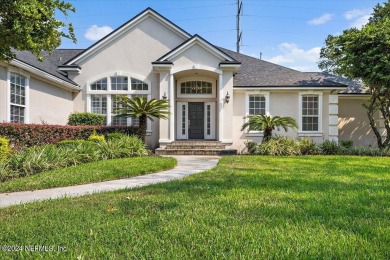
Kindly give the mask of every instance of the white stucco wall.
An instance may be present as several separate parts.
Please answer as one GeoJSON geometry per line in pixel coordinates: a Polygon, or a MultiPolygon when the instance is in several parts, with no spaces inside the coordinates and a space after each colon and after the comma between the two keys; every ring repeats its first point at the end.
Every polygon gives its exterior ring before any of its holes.
{"type": "MultiPolygon", "coordinates": [[[[269,93],[269,113],[273,116],[278,116],[293,117],[300,125],[299,110],[299,96],[300,90],[286,91],[280,91],[274,90],[268,91],[252,90],[245,91],[236,89],[234,92],[234,108],[232,120],[234,122],[232,126],[233,132],[233,139],[234,143],[233,148],[237,149],[238,151],[245,152],[245,142],[250,141],[261,142],[262,138],[262,135],[258,133],[247,133],[240,130],[244,122],[244,117],[246,114],[247,105],[246,94],[260,94],[269,93]]],[[[317,143],[320,143],[329,138],[329,91],[324,91],[322,95],[323,102],[322,111],[322,134],[308,135],[306,137],[317,143]]],[[[294,138],[299,138],[303,135],[298,134],[298,130],[294,131],[290,127],[286,133],[283,129],[273,131],[275,134],[281,136],[288,136],[294,138]]]]}
{"type": "MultiPolygon", "coordinates": [[[[369,123],[366,110],[363,106],[363,103],[368,99],[364,96],[358,97],[354,96],[348,97],[342,96],[344,97],[339,97],[339,140],[352,140],[355,146],[377,146],[376,138],[373,132],[369,123]]],[[[376,120],[379,120],[379,114],[376,118],[376,120]]]]}
{"type": "Polygon", "coordinates": [[[29,91],[29,110],[30,118],[29,122],[32,123],[40,124],[44,122],[51,124],[65,125],[69,116],[73,111],[73,93],[67,90],[51,85],[36,78],[31,77],[29,81],[30,88],[29,91]]]}

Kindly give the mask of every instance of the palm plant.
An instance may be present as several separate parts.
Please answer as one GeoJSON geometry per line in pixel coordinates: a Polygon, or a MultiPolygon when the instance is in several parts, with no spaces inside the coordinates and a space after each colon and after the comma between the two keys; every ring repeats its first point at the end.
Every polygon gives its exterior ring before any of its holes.
{"type": "Polygon", "coordinates": [[[118,100],[117,100],[121,108],[120,108],[115,112],[119,114],[118,116],[124,116],[134,118],[139,118],[139,126],[138,133],[143,142],[145,142],[146,133],[147,129],[147,120],[148,118],[153,121],[153,117],[154,118],[168,119],[169,111],[169,104],[168,100],[162,100],[152,99],[148,101],[146,98],[140,97],[135,97],[131,99],[125,96],[120,96],[118,100]]]}
{"type": "Polygon", "coordinates": [[[291,117],[287,117],[275,116],[273,117],[269,115],[252,115],[248,117],[248,121],[243,124],[241,131],[245,130],[247,127],[249,131],[263,131],[263,138],[262,142],[268,142],[272,137],[272,133],[275,128],[280,129],[281,126],[286,132],[289,127],[295,130],[298,126],[296,120],[291,117]]]}

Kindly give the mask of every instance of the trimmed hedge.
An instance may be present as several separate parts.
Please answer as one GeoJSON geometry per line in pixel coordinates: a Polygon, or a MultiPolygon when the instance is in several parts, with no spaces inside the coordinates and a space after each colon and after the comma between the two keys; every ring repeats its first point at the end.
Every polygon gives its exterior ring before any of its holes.
{"type": "Polygon", "coordinates": [[[84,112],[77,112],[71,114],[68,119],[68,125],[76,126],[85,125],[103,125],[104,123],[105,118],[104,115],[94,113],[84,112]]]}
{"type": "Polygon", "coordinates": [[[38,145],[51,144],[55,144],[63,140],[75,140],[73,139],[87,140],[94,130],[99,134],[105,135],[112,133],[119,132],[128,135],[138,135],[138,127],[110,126],[71,126],[49,125],[27,124],[5,123],[0,123],[0,136],[8,137],[11,147],[18,150],[23,147],[30,147],[38,145]]]}

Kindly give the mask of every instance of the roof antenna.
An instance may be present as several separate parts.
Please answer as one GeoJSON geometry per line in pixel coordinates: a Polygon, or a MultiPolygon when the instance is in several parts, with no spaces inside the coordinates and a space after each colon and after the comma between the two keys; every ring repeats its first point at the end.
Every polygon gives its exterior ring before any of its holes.
{"type": "Polygon", "coordinates": [[[259,59],[262,60],[262,52],[260,52],[260,54],[259,59]]]}
{"type": "Polygon", "coordinates": [[[237,53],[240,53],[240,49],[242,34],[242,32],[240,28],[240,17],[242,14],[242,0],[237,0],[237,18],[236,16],[237,24],[237,44],[236,42],[237,53]]]}

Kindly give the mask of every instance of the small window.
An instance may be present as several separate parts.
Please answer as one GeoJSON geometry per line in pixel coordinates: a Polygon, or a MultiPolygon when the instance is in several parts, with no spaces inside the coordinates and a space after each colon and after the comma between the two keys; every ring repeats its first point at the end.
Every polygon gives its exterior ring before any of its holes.
{"type": "Polygon", "coordinates": [[[127,91],[128,89],[128,77],[118,76],[116,77],[111,77],[111,90],[122,90],[127,91]]]}
{"type": "Polygon", "coordinates": [[[189,81],[185,82],[182,82],[180,86],[180,90],[181,94],[212,94],[212,83],[203,81],[189,81]]]}
{"type": "Polygon", "coordinates": [[[101,79],[100,79],[91,84],[90,87],[91,90],[107,90],[107,78],[103,78],[101,79]]]}
{"type": "Polygon", "coordinates": [[[265,115],[266,113],[266,100],[265,96],[261,95],[249,95],[249,115],[265,115]]]}
{"type": "Polygon", "coordinates": [[[25,123],[26,101],[26,89],[27,83],[26,85],[27,80],[26,77],[20,75],[15,73],[11,73],[10,76],[10,122],[17,123],[25,123]]]}
{"type": "Polygon", "coordinates": [[[318,131],[319,129],[319,99],[318,95],[303,95],[302,98],[302,131],[318,131]]]}
{"type": "Polygon", "coordinates": [[[131,90],[148,90],[148,85],[144,82],[140,80],[134,79],[132,77],[131,82],[131,90]]]}

